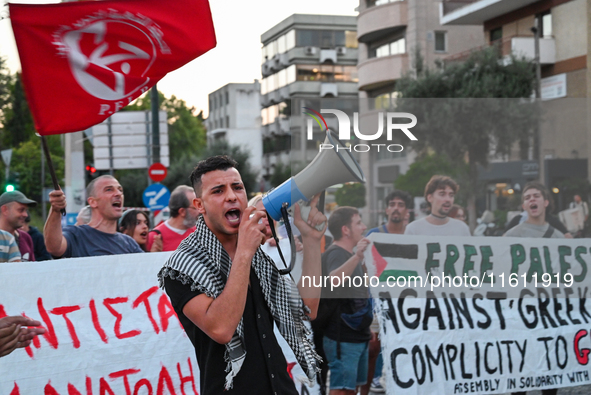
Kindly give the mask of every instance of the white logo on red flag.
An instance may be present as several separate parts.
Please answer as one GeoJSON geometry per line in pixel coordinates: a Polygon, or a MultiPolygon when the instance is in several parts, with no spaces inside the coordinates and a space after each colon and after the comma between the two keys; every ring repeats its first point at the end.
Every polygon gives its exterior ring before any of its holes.
{"type": "Polygon", "coordinates": [[[78,21],[71,27],[62,26],[54,35],[59,51],[67,56],[72,74],[80,86],[89,94],[104,100],[120,100],[135,93],[149,83],[150,78],[145,76],[157,58],[156,44],[160,44],[160,50],[165,53],[169,51],[158,28],[149,18],[137,16],[129,13],[120,14],[113,11],[108,14],[101,12],[78,21]],[[125,37],[125,41],[121,41],[120,37],[125,37]]]}

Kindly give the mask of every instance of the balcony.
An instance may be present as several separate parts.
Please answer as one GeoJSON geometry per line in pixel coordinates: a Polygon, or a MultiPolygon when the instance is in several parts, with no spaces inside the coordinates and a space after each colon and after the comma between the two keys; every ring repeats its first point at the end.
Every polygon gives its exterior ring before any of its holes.
{"type": "Polygon", "coordinates": [[[512,12],[526,6],[539,1],[540,0],[443,0],[440,6],[440,23],[443,25],[481,25],[487,21],[512,12]]]}
{"type": "Polygon", "coordinates": [[[295,82],[266,94],[261,94],[260,101],[262,107],[267,107],[271,105],[280,103],[296,95],[309,96],[314,96],[329,95],[345,97],[356,97],[358,93],[357,82],[345,82],[337,81],[333,82],[313,81],[295,81],[295,82]]]}
{"type": "Polygon", "coordinates": [[[261,65],[261,73],[264,78],[294,64],[305,63],[311,63],[317,60],[321,63],[328,61],[336,64],[349,65],[356,65],[358,57],[358,48],[336,47],[333,49],[323,49],[315,47],[294,47],[285,53],[276,55],[271,59],[264,61],[261,65]]]}
{"type": "MultiPolygon", "coordinates": [[[[535,59],[535,41],[534,37],[512,37],[511,42],[511,48],[513,53],[517,56],[523,56],[529,59],[535,59]]],[[[540,44],[540,64],[545,65],[556,63],[556,44],[554,38],[542,38],[539,40],[540,44]]]]}
{"type": "Polygon", "coordinates": [[[401,78],[407,72],[409,65],[408,54],[399,54],[382,57],[369,59],[358,65],[359,90],[365,91],[375,89],[389,84],[401,78]]]}
{"type": "MultiPolygon", "coordinates": [[[[503,57],[508,57],[512,53],[518,57],[522,56],[528,59],[535,59],[535,39],[531,36],[512,36],[494,42],[489,44],[443,58],[445,62],[465,60],[469,56],[471,52],[480,50],[493,45],[499,48],[503,57]]],[[[551,37],[540,38],[540,64],[547,65],[556,63],[556,46],[555,39],[551,37]]]]}
{"type": "Polygon", "coordinates": [[[395,31],[404,29],[408,24],[408,8],[407,1],[397,1],[369,8],[362,11],[358,16],[358,28],[357,26],[358,41],[365,43],[371,42],[395,32],[395,31]]]}

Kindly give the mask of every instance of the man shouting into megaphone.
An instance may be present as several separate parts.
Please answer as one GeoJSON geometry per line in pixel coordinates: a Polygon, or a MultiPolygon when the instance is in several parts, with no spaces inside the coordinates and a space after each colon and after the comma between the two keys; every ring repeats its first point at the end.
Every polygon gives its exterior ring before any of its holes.
{"type": "MultiPolygon", "coordinates": [[[[273,262],[259,247],[266,240],[265,227],[261,220],[267,213],[247,206],[247,195],[236,162],[228,156],[215,156],[199,162],[191,175],[191,181],[196,194],[193,204],[201,215],[197,222],[196,231],[182,242],[159,272],[160,285],[164,287],[187,334],[195,348],[200,370],[201,393],[205,395],[226,393],[233,394],[298,394],[295,386],[287,371],[286,360],[273,333],[273,321],[293,351],[298,361],[310,380],[314,380],[317,369],[318,357],[307,336],[308,332],[302,321],[315,318],[321,288],[301,289],[301,297],[290,277],[281,275],[273,262]]],[[[295,205],[294,221],[301,233],[304,246],[302,276],[321,276],[320,240],[327,226],[319,232],[315,227],[326,222],[326,217],[316,209],[317,197],[311,200],[311,210],[306,223],[300,215],[299,205],[295,205]]]]}

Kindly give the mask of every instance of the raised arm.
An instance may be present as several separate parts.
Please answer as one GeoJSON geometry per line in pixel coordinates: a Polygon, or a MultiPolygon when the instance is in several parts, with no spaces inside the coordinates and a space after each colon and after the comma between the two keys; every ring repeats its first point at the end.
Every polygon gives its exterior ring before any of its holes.
{"type": "Polygon", "coordinates": [[[364,253],[370,243],[369,239],[363,237],[357,244],[355,254],[345,262],[339,267],[331,271],[329,274],[332,278],[334,276],[339,277],[347,277],[352,275],[355,269],[359,263],[363,261],[364,253]]]}
{"type": "Polygon", "coordinates": [[[313,281],[314,278],[320,279],[322,275],[321,260],[321,239],[326,229],[327,217],[316,208],[320,195],[316,195],[310,202],[311,209],[307,221],[304,221],[301,216],[300,209],[298,204],[294,204],[294,223],[302,235],[303,249],[302,275],[298,283],[298,288],[304,304],[310,309],[309,319],[314,319],[316,316],[322,287],[313,286],[321,281],[313,281]],[[316,225],[324,223],[324,228],[320,231],[316,229],[316,225]],[[312,279],[312,281],[303,281],[304,278],[312,279]]]}
{"type": "Polygon", "coordinates": [[[66,252],[67,246],[67,241],[63,235],[61,225],[61,214],[60,210],[66,208],[66,197],[62,190],[55,190],[49,193],[49,199],[51,206],[44,228],[45,243],[47,251],[54,256],[61,257],[66,252]]]}
{"type": "Polygon", "coordinates": [[[225,344],[229,342],[234,334],[244,312],[249,282],[251,263],[255,252],[265,238],[265,225],[258,223],[266,214],[261,211],[256,211],[256,207],[248,207],[243,212],[239,230],[238,242],[231,269],[224,289],[216,299],[203,294],[195,297],[185,304],[183,312],[189,319],[212,339],[221,344],[225,344]]]}

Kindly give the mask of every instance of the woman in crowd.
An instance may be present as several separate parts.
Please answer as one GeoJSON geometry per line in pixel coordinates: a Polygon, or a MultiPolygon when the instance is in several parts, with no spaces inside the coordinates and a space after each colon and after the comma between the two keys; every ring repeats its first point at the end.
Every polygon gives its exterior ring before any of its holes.
{"type": "Polygon", "coordinates": [[[461,206],[456,204],[454,204],[450,210],[448,215],[449,217],[457,219],[463,222],[467,222],[467,218],[465,209],[461,206]]]}
{"type": "MultiPolygon", "coordinates": [[[[132,209],[124,212],[119,222],[119,231],[133,238],[144,251],[146,251],[146,246],[148,238],[148,234],[150,229],[150,222],[148,212],[132,209]]],[[[159,234],[155,239],[150,251],[148,252],[158,252],[162,251],[162,244],[159,234]]]]}

